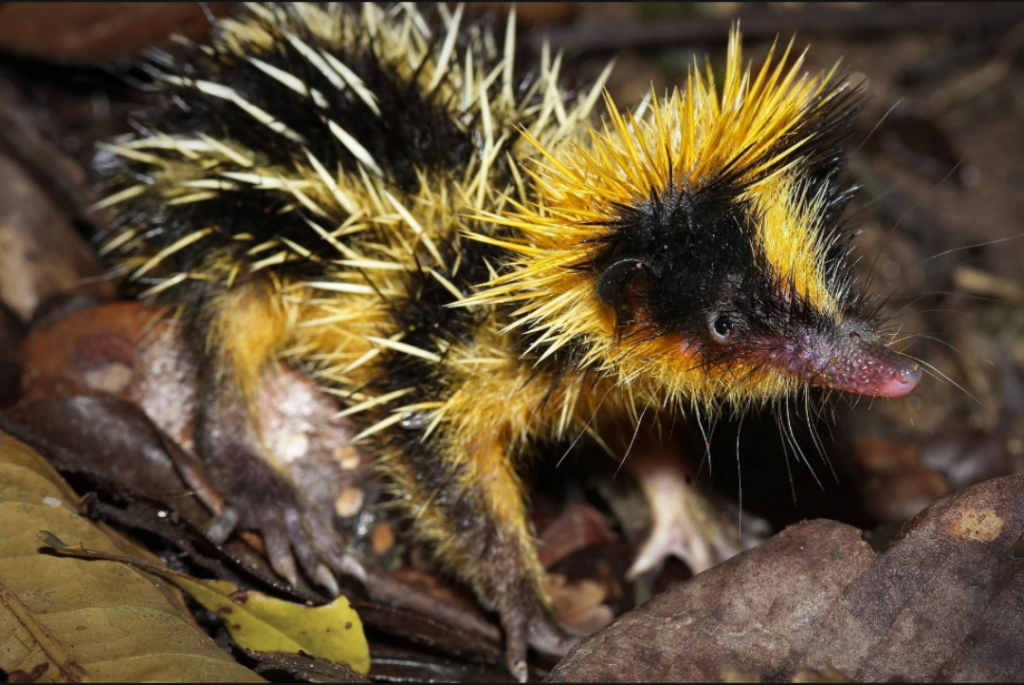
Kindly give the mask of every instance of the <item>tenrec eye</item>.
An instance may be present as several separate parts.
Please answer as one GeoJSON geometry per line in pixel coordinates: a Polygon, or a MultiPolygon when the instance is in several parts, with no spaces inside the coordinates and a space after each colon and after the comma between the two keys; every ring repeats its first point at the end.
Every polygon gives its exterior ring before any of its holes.
{"type": "Polygon", "coordinates": [[[732,318],[726,314],[719,314],[712,317],[711,322],[711,328],[713,337],[720,342],[726,341],[733,331],[734,325],[732,318]]]}

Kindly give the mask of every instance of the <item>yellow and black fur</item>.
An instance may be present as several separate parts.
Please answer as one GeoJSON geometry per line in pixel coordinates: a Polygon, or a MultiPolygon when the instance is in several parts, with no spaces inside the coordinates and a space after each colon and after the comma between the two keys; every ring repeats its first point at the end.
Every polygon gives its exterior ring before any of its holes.
{"type": "MultiPolygon", "coordinates": [[[[526,644],[558,652],[572,643],[551,621],[522,492],[521,469],[538,444],[634,422],[645,409],[708,411],[779,401],[811,386],[892,397],[913,389],[919,373],[883,344],[875,317],[854,287],[839,219],[850,193],[840,183],[842,148],[861,98],[836,72],[810,78],[788,54],[753,71],[742,67],[738,32],[732,35],[724,82],[694,67],[683,90],[646,100],[634,114],[621,115],[608,97],[605,123],[590,128],[602,85],[570,93],[559,82],[561,57],[547,54],[530,70],[514,63],[514,21],[501,39],[442,6],[430,23],[409,4],[387,8],[369,4],[356,8],[339,5],[251,6],[237,18],[220,20],[212,41],[153,55],[147,64],[161,102],[131,136],[104,145],[99,164],[113,186],[100,207],[116,213],[102,248],[142,296],[181,307],[203,370],[196,445],[226,491],[242,501],[255,471],[276,478],[251,409],[266,365],[283,359],[315,380],[361,428],[355,440],[376,455],[415,519],[415,532],[503,618],[510,668],[523,677],[526,644]]],[[[318,559],[299,555],[303,568],[315,580],[318,559]]]]}

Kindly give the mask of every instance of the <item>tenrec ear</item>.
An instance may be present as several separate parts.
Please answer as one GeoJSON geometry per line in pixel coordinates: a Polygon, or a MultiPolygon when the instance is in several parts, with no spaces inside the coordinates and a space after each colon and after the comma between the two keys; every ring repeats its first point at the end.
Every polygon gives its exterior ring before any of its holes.
{"type": "Polygon", "coordinates": [[[627,258],[618,261],[607,267],[600,275],[597,286],[598,295],[603,303],[614,308],[619,312],[628,303],[633,290],[632,286],[637,277],[649,275],[649,268],[643,261],[635,258],[627,258]]]}

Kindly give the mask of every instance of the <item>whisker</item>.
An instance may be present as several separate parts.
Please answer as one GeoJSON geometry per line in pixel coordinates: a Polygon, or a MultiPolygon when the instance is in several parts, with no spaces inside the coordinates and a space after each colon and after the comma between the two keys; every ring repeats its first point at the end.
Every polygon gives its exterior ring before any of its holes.
{"type": "Polygon", "coordinates": [[[980,364],[985,364],[991,367],[995,367],[995,362],[989,360],[983,359],[972,353],[962,351],[947,341],[932,335],[923,333],[908,333],[904,338],[896,342],[901,342],[908,339],[919,338],[926,339],[944,346],[960,355],[971,359],[980,364]]]}
{"type": "Polygon", "coordinates": [[[595,408],[589,419],[583,428],[556,464],[556,468],[559,468],[564,461],[582,437],[588,430],[595,417],[596,417],[608,394],[614,386],[610,386],[603,396],[595,408]]]}
{"type": "Polygon", "coordinates": [[[794,506],[798,505],[795,483],[789,457],[789,451],[783,434],[784,430],[781,419],[781,412],[780,403],[776,403],[773,411],[777,427],[779,431],[780,442],[783,451],[784,459],[791,490],[792,499],[794,506]]]}
{"type": "Polygon", "coordinates": [[[906,217],[910,215],[915,210],[927,199],[938,190],[938,188],[950,178],[963,163],[965,157],[961,157],[957,162],[941,180],[920,200],[905,212],[889,231],[890,234],[894,232],[906,217]]]}
{"type": "Polygon", "coordinates": [[[1018,239],[1024,237],[1024,233],[976,244],[954,248],[939,253],[924,260],[917,265],[918,267],[933,260],[956,252],[961,251],[986,247],[1018,239]]]}
{"type": "Polygon", "coordinates": [[[969,299],[987,302],[1007,304],[1009,306],[1019,306],[1008,303],[1003,299],[959,291],[952,291],[937,290],[914,294],[910,294],[892,299],[899,300],[908,297],[916,297],[918,300],[935,295],[963,297],[969,299]]]}
{"type": "Polygon", "coordinates": [[[799,457],[809,470],[820,489],[824,490],[823,485],[818,477],[816,472],[798,443],[792,421],[789,401],[786,404],[786,415],[789,435],[791,443],[799,457]]]}
{"type": "Polygon", "coordinates": [[[695,411],[695,416],[700,431],[704,440],[705,446],[705,453],[699,465],[697,473],[697,477],[699,477],[706,462],[708,466],[709,472],[709,476],[712,476],[711,455],[710,442],[708,434],[705,430],[699,411],[695,411]]]}
{"type": "Polygon", "coordinates": [[[639,418],[632,438],[622,459],[613,475],[613,478],[617,477],[622,468],[632,449],[639,432],[642,422],[647,411],[646,406],[641,413],[639,418]]]}
{"type": "Polygon", "coordinates": [[[947,375],[932,365],[915,356],[902,352],[900,354],[921,364],[926,372],[935,372],[929,374],[938,379],[939,377],[952,385],[961,391],[979,405],[984,404],[975,397],[962,386],[954,381],[947,375]]]}
{"type": "Polygon", "coordinates": [[[885,112],[879,120],[869,132],[859,146],[855,149],[854,154],[861,150],[871,137],[894,110],[904,102],[905,98],[900,98],[885,112]]]}
{"type": "Polygon", "coordinates": [[[950,314],[966,315],[970,313],[957,310],[947,309],[927,309],[925,310],[917,310],[903,313],[888,317],[890,320],[893,319],[920,314],[945,313],[950,314]]]}
{"type": "Polygon", "coordinates": [[[851,218],[855,217],[861,212],[880,202],[897,191],[909,181],[909,175],[897,179],[890,188],[881,192],[870,200],[858,206],[851,214],[851,218]]]}
{"type": "Polygon", "coordinates": [[[826,421],[825,424],[829,432],[830,438],[834,445],[836,442],[836,437],[832,429],[833,424],[838,426],[838,418],[835,412],[835,407],[839,402],[832,402],[832,398],[836,392],[830,388],[823,401],[823,406],[827,406],[832,422],[826,421]]]}
{"type": "Polygon", "coordinates": [[[979,261],[980,256],[976,255],[947,265],[938,266],[931,269],[919,269],[922,276],[934,276],[954,269],[958,267],[979,261]]]}
{"type": "Polygon", "coordinates": [[[741,415],[737,431],[736,444],[736,461],[738,480],[738,537],[742,540],[743,504],[743,495],[742,474],[740,452],[740,441],[744,419],[744,415],[741,415]]]}
{"type": "Polygon", "coordinates": [[[806,421],[812,441],[822,460],[828,467],[837,483],[839,482],[838,475],[824,447],[812,418],[812,413],[810,393],[804,390],[804,398],[806,417],[806,421]]]}

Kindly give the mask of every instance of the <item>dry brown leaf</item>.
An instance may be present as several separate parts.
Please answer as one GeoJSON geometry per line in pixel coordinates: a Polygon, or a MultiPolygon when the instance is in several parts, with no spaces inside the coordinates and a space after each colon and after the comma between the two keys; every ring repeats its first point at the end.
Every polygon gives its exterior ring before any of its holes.
{"type": "Polygon", "coordinates": [[[582,580],[571,584],[565,575],[557,574],[546,574],[544,581],[546,589],[552,599],[554,611],[559,620],[581,635],[590,635],[611,623],[614,617],[612,609],[604,603],[607,598],[606,588],[592,580],[582,580]]]}
{"type": "Polygon", "coordinates": [[[989,481],[936,503],[911,522],[888,551],[877,557],[854,527],[830,521],[810,521],[790,528],[760,546],[692,579],[635,610],[578,646],[551,674],[550,682],[640,681],[705,682],[720,680],[728,668],[757,680],[786,681],[812,672],[844,674],[858,682],[924,681],[1015,682],[1024,679],[1024,635],[1021,631],[1021,602],[1024,597],[1024,561],[1014,555],[1024,532],[1024,474],[989,481]]]}
{"type": "Polygon", "coordinates": [[[102,267],[92,249],[58,210],[42,188],[12,158],[0,153],[0,207],[4,208],[0,220],[0,300],[26,322],[41,302],[47,298],[62,293],[81,293],[104,298],[112,292],[111,283],[98,278],[102,273],[102,267]]]}
{"type": "Polygon", "coordinates": [[[616,542],[618,538],[609,526],[603,515],[588,504],[576,502],[568,505],[562,513],[543,530],[538,551],[543,568],[549,569],[563,559],[577,551],[591,545],[616,542]]]}
{"type": "Polygon", "coordinates": [[[132,568],[118,564],[57,557],[41,552],[36,532],[45,529],[107,553],[123,554],[127,545],[77,514],[76,496],[44,459],[20,442],[0,432],[0,671],[37,676],[37,682],[85,681],[264,682],[257,675],[238,664],[193,623],[190,614],[170,599],[173,595],[165,584],[132,568]]]}

